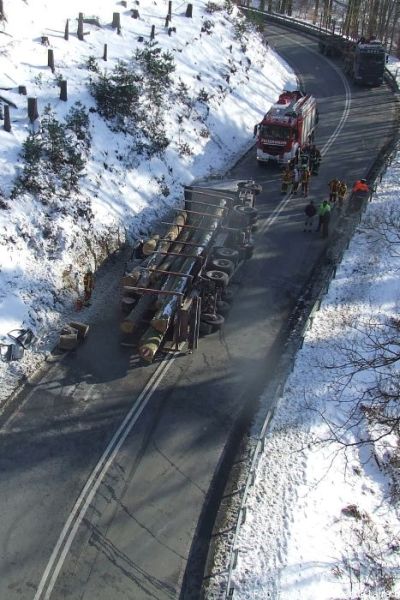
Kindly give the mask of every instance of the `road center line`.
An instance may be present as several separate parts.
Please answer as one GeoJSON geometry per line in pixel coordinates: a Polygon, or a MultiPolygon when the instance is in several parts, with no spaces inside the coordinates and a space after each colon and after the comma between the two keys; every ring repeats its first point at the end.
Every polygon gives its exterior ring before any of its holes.
{"type": "Polygon", "coordinates": [[[38,587],[34,600],[49,600],[51,594],[68,552],[72,544],[78,529],[96,492],[103,480],[121,446],[137,421],[157,387],[177,357],[169,354],[166,359],[159,365],[132,407],[115,433],[88,479],[71,512],[57,541],[38,587]]]}

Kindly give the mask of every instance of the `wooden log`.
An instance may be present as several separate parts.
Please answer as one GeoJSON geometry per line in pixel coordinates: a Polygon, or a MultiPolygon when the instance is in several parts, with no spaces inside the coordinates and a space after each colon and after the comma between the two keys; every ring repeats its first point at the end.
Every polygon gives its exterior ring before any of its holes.
{"type": "Polygon", "coordinates": [[[32,123],[37,119],[39,115],[38,111],[37,98],[35,97],[28,97],[27,100],[28,113],[28,117],[31,123],[32,123]]]}
{"type": "Polygon", "coordinates": [[[67,85],[67,81],[65,80],[61,80],[60,83],[60,100],[65,101],[69,100],[68,99],[67,85]]]}
{"type": "Polygon", "coordinates": [[[144,316],[151,308],[154,302],[154,296],[150,295],[145,295],[140,297],[135,306],[120,324],[121,331],[125,334],[131,334],[135,329],[141,322],[144,316]]]}
{"type": "Polygon", "coordinates": [[[60,334],[58,347],[62,350],[71,350],[75,349],[78,345],[78,335],[77,331],[72,333],[62,333],[60,334]]]}
{"type": "Polygon", "coordinates": [[[155,355],[159,349],[163,340],[164,335],[150,326],[140,340],[139,351],[141,358],[150,363],[153,361],[155,355]]]}
{"type": "Polygon", "coordinates": [[[69,325],[73,330],[77,332],[78,339],[82,340],[86,338],[88,334],[89,330],[89,325],[85,324],[81,322],[77,322],[71,321],[73,322],[69,322],[69,325]]]}
{"type": "Polygon", "coordinates": [[[10,112],[10,108],[8,105],[4,105],[4,130],[7,132],[11,132],[11,123],[10,112]]]}
{"type": "Polygon", "coordinates": [[[83,26],[83,13],[79,13],[78,17],[78,21],[77,36],[80,41],[83,41],[84,39],[83,26]]]}
{"type": "Polygon", "coordinates": [[[113,15],[112,24],[112,28],[117,29],[121,27],[120,17],[120,13],[118,12],[114,12],[113,15]]]}

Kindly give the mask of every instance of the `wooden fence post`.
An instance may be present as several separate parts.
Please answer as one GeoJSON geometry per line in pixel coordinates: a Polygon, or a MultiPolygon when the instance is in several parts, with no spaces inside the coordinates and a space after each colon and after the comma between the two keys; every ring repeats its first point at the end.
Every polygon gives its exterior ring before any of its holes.
{"type": "Polygon", "coordinates": [[[39,115],[37,105],[37,98],[35,97],[29,97],[27,98],[28,110],[28,117],[31,123],[32,123],[37,119],[39,115]]]}
{"type": "Polygon", "coordinates": [[[103,60],[106,61],[107,61],[107,57],[108,49],[107,44],[104,44],[103,55],[103,60]]]}
{"type": "Polygon", "coordinates": [[[69,39],[69,19],[67,19],[66,22],[65,27],[64,38],[67,42],[69,39]]]}
{"type": "Polygon", "coordinates": [[[154,40],[155,36],[155,27],[153,24],[151,28],[150,39],[153,40],[154,40]]]}
{"type": "Polygon", "coordinates": [[[113,14],[112,27],[117,29],[121,27],[120,20],[120,13],[118,12],[114,12],[113,14]]]}
{"type": "Polygon", "coordinates": [[[11,124],[10,113],[10,109],[9,105],[5,104],[4,107],[4,130],[7,132],[11,132],[11,124]]]}
{"type": "Polygon", "coordinates": [[[60,83],[60,100],[65,101],[69,100],[68,99],[67,86],[67,81],[65,80],[61,80],[60,83]]]}
{"type": "Polygon", "coordinates": [[[54,74],[55,69],[54,62],[54,53],[53,49],[48,49],[48,65],[51,69],[54,74]]]}
{"type": "Polygon", "coordinates": [[[193,5],[189,3],[186,10],[185,16],[189,18],[192,18],[193,9],[193,5]]]}
{"type": "Polygon", "coordinates": [[[79,13],[78,18],[78,23],[77,36],[80,41],[82,41],[84,40],[83,29],[83,13],[79,13]]]}

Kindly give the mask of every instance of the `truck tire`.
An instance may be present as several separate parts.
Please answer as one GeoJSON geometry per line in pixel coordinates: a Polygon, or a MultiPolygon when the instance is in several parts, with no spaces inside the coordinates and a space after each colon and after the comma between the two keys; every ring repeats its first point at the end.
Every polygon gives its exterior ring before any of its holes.
{"type": "Polygon", "coordinates": [[[217,258],[213,258],[210,262],[210,266],[213,270],[222,271],[228,274],[230,278],[234,272],[235,268],[235,265],[233,261],[227,259],[217,258]]]}
{"type": "Polygon", "coordinates": [[[199,327],[199,335],[203,337],[212,333],[213,329],[213,328],[212,324],[200,320],[199,327]]]}
{"type": "Polygon", "coordinates": [[[218,270],[210,270],[205,273],[205,277],[210,280],[215,282],[216,284],[222,286],[220,287],[224,288],[227,286],[229,282],[229,278],[228,274],[222,271],[218,270]]]}
{"type": "Polygon", "coordinates": [[[228,303],[232,303],[234,299],[235,295],[233,291],[231,289],[227,288],[221,291],[221,300],[226,302],[228,303]]]}
{"type": "Polygon", "coordinates": [[[243,205],[235,205],[233,208],[233,212],[239,216],[241,221],[249,225],[253,225],[257,221],[258,217],[258,211],[254,207],[243,205]]]}
{"type": "Polygon", "coordinates": [[[239,259],[239,251],[228,247],[215,247],[213,250],[213,256],[217,259],[226,259],[231,261],[236,264],[238,264],[237,263],[239,259]]]}
{"type": "Polygon", "coordinates": [[[215,313],[216,314],[210,313],[205,313],[201,315],[200,319],[203,323],[211,325],[213,331],[215,331],[221,328],[225,321],[224,317],[222,315],[215,313]]]}

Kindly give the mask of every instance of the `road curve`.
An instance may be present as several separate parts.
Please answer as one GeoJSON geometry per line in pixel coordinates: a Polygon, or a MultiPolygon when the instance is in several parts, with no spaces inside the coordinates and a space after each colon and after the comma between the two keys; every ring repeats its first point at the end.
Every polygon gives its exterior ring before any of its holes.
{"type": "MultiPolygon", "coordinates": [[[[243,416],[248,417],[275,366],[288,332],[289,315],[326,242],[302,232],[303,199],[281,200],[277,170],[257,167],[253,150],[232,170],[231,177],[260,179],[265,188],[259,199],[261,220],[254,257],[235,279],[236,300],[223,331],[202,340],[198,352],[145,367],[118,345],[117,301],[112,302],[93,325],[87,343],[75,354],[53,360],[44,376],[25,389],[9,414],[3,418],[0,434],[0,491],[3,502],[0,518],[0,597],[9,600],[104,600],[197,598],[205,550],[219,488],[229,464],[227,458],[235,434],[240,434],[243,416]]],[[[327,182],[334,174],[350,182],[366,172],[371,161],[390,136],[395,110],[393,97],[386,87],[369,90],[353,88],[331,62],[316,52],[316,41],[279,27],[268,25],[268,41],[301,75],[305,88],[318,97],[320,112],[318,145],[325,148],[320,176],[312,181],[311,196],[318,200],[326,196],[327,182]]]]}

